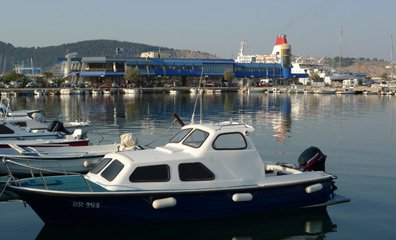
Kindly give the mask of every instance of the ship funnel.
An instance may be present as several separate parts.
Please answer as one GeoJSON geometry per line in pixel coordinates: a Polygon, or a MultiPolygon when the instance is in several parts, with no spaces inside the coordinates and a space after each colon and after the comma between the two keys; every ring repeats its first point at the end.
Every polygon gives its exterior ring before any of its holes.
{"type": "Polygon", "coordinates": [[[284,34],[280,34],[282,35],[277,35],[276,41],[275,45],[287,44],[287,42],[286,35],[284,34]]]}

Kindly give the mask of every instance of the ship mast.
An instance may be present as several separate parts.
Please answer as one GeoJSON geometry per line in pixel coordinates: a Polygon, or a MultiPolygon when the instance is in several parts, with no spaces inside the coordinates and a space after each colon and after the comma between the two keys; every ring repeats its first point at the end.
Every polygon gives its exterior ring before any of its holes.
{"type": "Polygon", "coordinates": [[[341,68],[342,64],[342,60],[343,44],[343,27],[341,26],[340,41],[340,45],[339,60],[339,68],[341,68]]]}
{"type": "Polygon", "coordinates": [[[245,41],[241,41],[240,51],[239,55],[242,56],[244,55],[244,51],[247,45],[247,42],[245,41]]]}
{"type": "Polygon", "coordinates": [[[390,36],[391,42],[391,56],[390,60],[391,76],[391,82],[393,82],[393,36],[391,32],[390,36]]]}

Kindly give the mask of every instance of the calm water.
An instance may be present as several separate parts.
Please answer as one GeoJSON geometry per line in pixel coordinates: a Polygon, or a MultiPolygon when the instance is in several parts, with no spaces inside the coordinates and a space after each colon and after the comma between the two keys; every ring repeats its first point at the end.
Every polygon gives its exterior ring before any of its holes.
{"type": "MultiPolygon", "coordinates": [[[[256,94],[248,95],[223,93],[219,95],[204,95],[203,103],[204,120],[217,121],[233,119],[240,120],[253,125],[256,129],[253,139],[263,159],[279,162],[296,162],[300,153],[311,145],[317,146],[328,156],[325,170],[337,176],[338,193],[349,197],[353,200],[349,203],[329,207],[325,210],[300,211],[245,218],[153,226],[89,226],[46,226],[29,207],[20,202],[0,202],[0,239],[79,239],[83,237],[105,239],[289,239],[396,239],[396,205],[396,162],[396,97],[381,96],[290,95],[272,95],[256,94]]],[[[47,118],[53,119],[61,114],[65,120],[90,120],[95,127],[90,135],[91,141],[105,143],[118,142],[120,133],[132,132],[138,139],[140,144],[154,146],[164,143],[179,127],[175,125],[171,127],[171,115],[175,112],[186,122],[190,121],[195,98],[187,94],[183,95],[144,94],[140,96],[76,96],[16,97],[11,99],[13,109],[43,109],[46,113],[47,118]]]]}

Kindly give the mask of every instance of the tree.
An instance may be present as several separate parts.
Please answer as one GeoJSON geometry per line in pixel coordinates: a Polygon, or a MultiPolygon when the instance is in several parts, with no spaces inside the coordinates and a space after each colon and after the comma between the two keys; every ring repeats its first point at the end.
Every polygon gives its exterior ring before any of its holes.
{"type": "Polygon", "coordinates": [[[310,79],[314,81],[315,82],[317,82],[320,78],[320,76],[315,72],[311,71],[310,74],[310,79]]]}
{"type": "Polygon", "coordinates": [[[26,76],[22,74],[19,74],[13,71],[9,72],[8,72],[3,75],[2,79],[4,83],[10,83],[11,81],[22,82],[26,82],[27,80],[26,76]]]}
{"type": "Polygon", "coordinates": [[[44,71],[44,77],[47,81],[51,80],[54,76],[55,75],[51,72],[46,71],[45,73],[44,71]]]}
{"type": "Polygon", "coordinates": [[[224,76],[224,80],[228,82],[228,86],[230,86],[230,84],[233,78],[234,78],[234,74],[232,69],[229,69],[225,70],[224,74],[223,78],[224,76]]]}
{"type": "Polygon", "coordinates": [[[387,72],[383,72],[380,77],[385,80],[389,79],[388,78],[388,73],[387,72]]]}
{"type": "Polygon", "coordinates": [[[133,68],[131,67],[127,67],[125,70],[125,74],[124,76],[125,80],[129,83],[135,82],[137,84],[140,79],[140,72],[138,68],[137,67],[133,68]]]}

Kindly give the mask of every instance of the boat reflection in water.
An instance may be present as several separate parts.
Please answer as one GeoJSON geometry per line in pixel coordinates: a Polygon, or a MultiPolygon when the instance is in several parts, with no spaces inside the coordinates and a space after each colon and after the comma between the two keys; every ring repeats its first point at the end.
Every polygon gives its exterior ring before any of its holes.
{"type": "Polygon", "coordinates": [[[43,227],[36,239],[144,239],[245,239],[282,239],[292,237],[309,237],[309,239],[324,239],[327,233],[336,231],[337,226],[332,222],[328,213],[325,207],[319,208],[302,209],[270,214],[263,216],[257,215],[223,219],[217,219],[201,221],[193,221],[177,223],[122,225],[56,225],[48,224],[43,227]]]}

